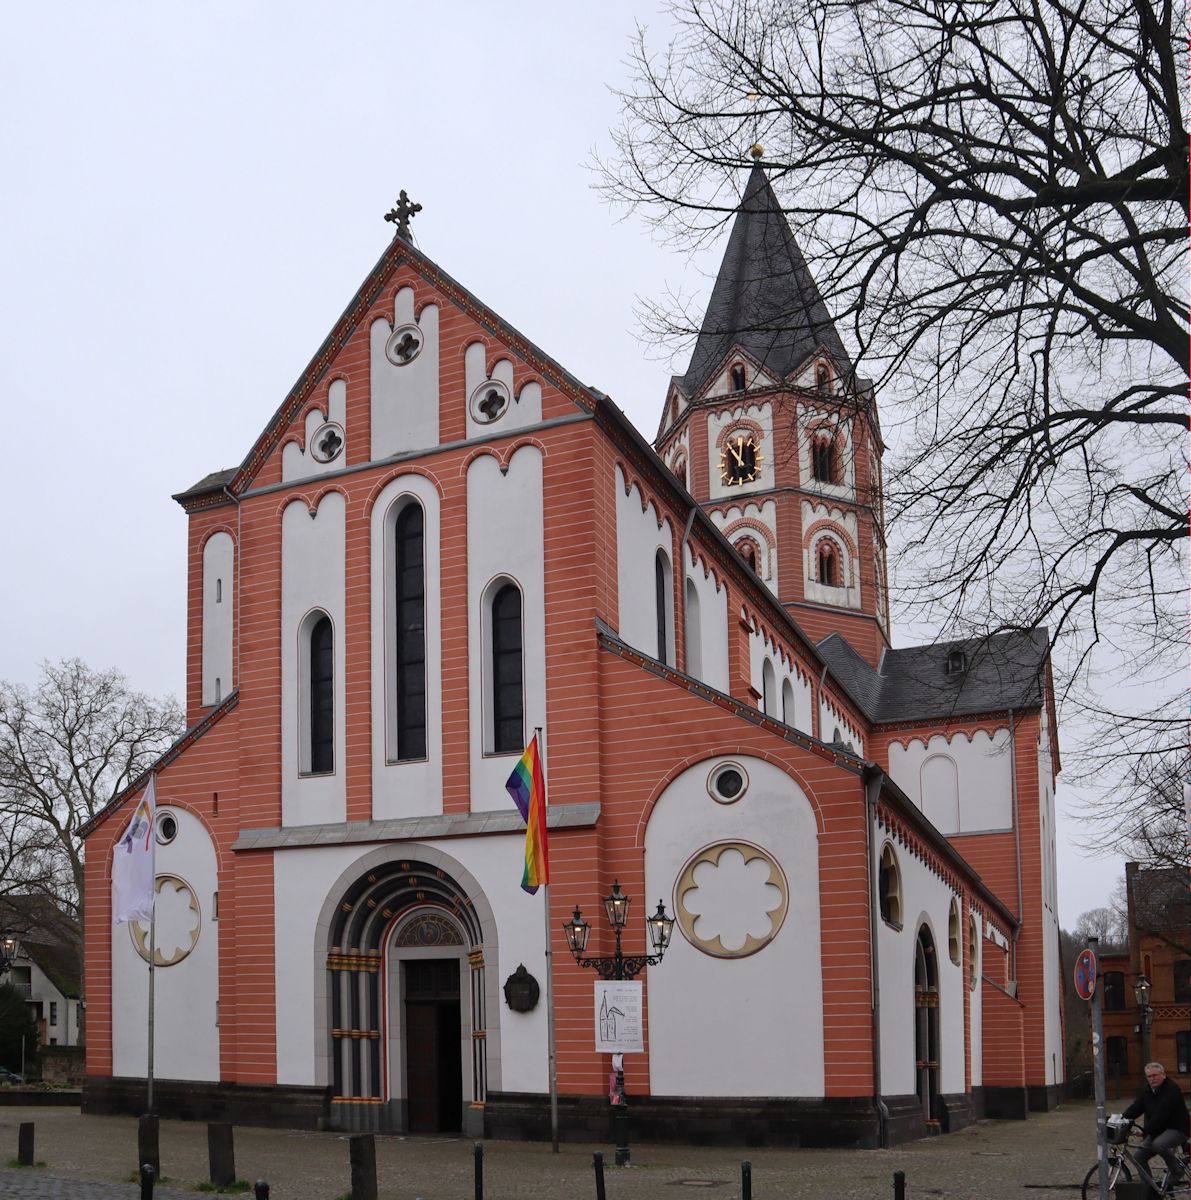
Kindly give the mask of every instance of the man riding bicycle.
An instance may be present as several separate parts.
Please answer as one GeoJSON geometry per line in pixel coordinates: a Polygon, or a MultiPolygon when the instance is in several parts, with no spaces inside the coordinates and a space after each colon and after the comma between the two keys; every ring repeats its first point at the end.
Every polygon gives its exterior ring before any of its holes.
{"type": "Polygon", "coordinates": [[[1171,1182],[1179,1179],[1179,1161],[1175,1151],[1186,1142],[1191,1131],[1191,1117],[1181,1090],[1177,1083],[1168,1078],[1162,1063],[1152,1062],[1145,1066],[1146,1084],[1137,1097],[1124,1111],[1123,1116],[1131,1121],[1143,1115],[1143,1141],[1134,1155],[1147,1169],[1154,1154],[1160,1155],[1166,1163],[1171,1182]]]}

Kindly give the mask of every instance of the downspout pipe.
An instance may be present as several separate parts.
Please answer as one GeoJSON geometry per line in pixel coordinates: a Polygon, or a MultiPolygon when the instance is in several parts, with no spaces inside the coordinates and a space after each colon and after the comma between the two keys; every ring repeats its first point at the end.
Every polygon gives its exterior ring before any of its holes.
{"type": "Polygon", "coordinates": [[[874,869],[874,833],[877,815],[877,806],[885,774],[875,763],[866,763],[863,777],[866,797],[865,824],[866,866],[869,900],[868,905],[872,991],[873,1098],[878,1124],[878,1144],[880,1148],[889,1148],[889,1111],[882,1094],[880,980],[877,919],[879,908],[879,898],[876,893],[877,878],[874,869]]]}

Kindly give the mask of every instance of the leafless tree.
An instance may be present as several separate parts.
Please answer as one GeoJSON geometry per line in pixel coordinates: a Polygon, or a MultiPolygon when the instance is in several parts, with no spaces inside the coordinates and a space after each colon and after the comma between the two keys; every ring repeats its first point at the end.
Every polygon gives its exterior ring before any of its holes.
{"type": "MultiPolygon", "coordinates": [[[[914,616],[965,634],[1049,624],[1067,686],[1106,667],[1152,683],[1150,718],[1170,725],[1169,696],[1181,689],[1187,639],[1188,137],[1186,122],[1188,15],[1185,0],[819,0],[677,0],[675,39],[658,50],[641,30],[613,154],[600,164],[607,193],[645,213],[681,243],[701,245],[732,217],[754,143],[762,144],[767,172],[858,369],[881,387],[892,457],[887,515],[899,562],[898,597],[914,616]]],[[[688,335],[696,328],[681,312],[653,310],[655,332],[688,335]]],[[[1136,705],[1112,729],[1145,742],[1153,730],[1133,724],[1136,705]]]]}
{"type": "Polygon", "coordinates": [[[1081,913],[1077,920],[1073,933],[1080,943],[1086,943],[1088,938],[1093,936],[1099,939],[1099,949],[1101,953],[1113,953],[1127,948],[1128,942],[1127,921],[1123,914],[1111,905],[1095,908],[1081,913]]]}
{"type": "Polygon", "coordinates": [[[77,659],[43,664],[41,679],[35,689],[0,680],[0,892],[45,892],[72,915],[80,916],[83,899],[83,849],[77,830],[141,773],[182,732],[183,720],[180,708],[172,698],[159,702],[131,690],[118,670],[94,671],[77,659]]]}

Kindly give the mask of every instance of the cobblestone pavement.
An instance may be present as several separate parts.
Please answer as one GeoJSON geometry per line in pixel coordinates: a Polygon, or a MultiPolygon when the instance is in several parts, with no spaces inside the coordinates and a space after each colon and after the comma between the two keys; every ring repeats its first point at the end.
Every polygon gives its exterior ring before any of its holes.
{"type": "MultiPolygon", "coordinates": [[[[493,1141],[484,1144],[484,1198],[494,1200],[595,1200],[592,1150],[605,1151],[607,1200],[675,1200],[704,1193],[722,1200],[738,1200],[741,1194],[741,1159],[751,1160],[753,1200],[891,1200],[894,1170],[905,1171],[907,1200],[1073,1200],[1095,1155],[1095,1111],[1090,1104],[1072,1104],[1022,1122],[983,1122],[959,1133],[880,1151],[787,1150],[636,1145],[631,1169],[612,1167],[612,1147],[564,1143],[556,1156],[548,1144],[493,1141]]],[[[140,1187],[128,1181],[136,1163],[137,1125],[129,1118],[82,1116],[77,1109],[0,1108],[0,1164],[15,1156],[19,1122],[35,1121],[36,1157],[45,1166],[26,1170],[0,1166],[0,1198],[15,1200],[136,1200],[140,1187]]],[[[350,1191],[347,1135],[238,1127],[235,1134],[238,1175],[269,1180],[272,1200],[336,1200],[350,1191]]],[[[475,1200],[473,1142],[458,1138],[376,1137],[380,1200],[475,1200]]],[[[207,1179],[206,1125],[162,1120],[159,1145],[165,1181],[155,1189],[156,1200],[196,1200],[196,1185],[207,1179]]]]}

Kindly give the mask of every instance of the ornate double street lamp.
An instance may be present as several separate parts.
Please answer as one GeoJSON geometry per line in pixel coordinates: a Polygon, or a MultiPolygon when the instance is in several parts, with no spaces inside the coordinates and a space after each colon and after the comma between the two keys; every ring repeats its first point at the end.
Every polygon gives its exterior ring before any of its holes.
{"type": "Polygon", "coordinates": [[[1152,1024],[1152,1009],[1150,1005],[1151,985],[1145,975],[1140,974],[1133,986],[1134,998],[1139,1010],[1139,1021],[1138,1026],[1141,1037],[1141,1043],[1142,1071],[1150,1059],[1150,1028],[1152,1024]]]}
{"type": "MultiPolygon", "coordinates": [[[[631,898],[620,890],[618,881],[614,881],[612,891],[603,901],[608,922],[615,934],[615,948],[611,955],[585,955],[590,929],[576,905],[572,919],[563,924],[568,943],[577,965],[594,969],[603,980],[633,981],[644,967],[659,964],[670,942],[674,921],[660,899],[656,913],[646,919],[649,941],[654,952],[650,954],[626,955],[622,949],[622,933],[627,924],[631,898]]],[[[628,1166],[630,1160],[627,1101],[624,1087],[623,1056],[615,1053],[613,1059],[616,1076],[615,1092],[613,1096],[616,1143],[615,1162],[617,1166],[628,1166]]]]}

